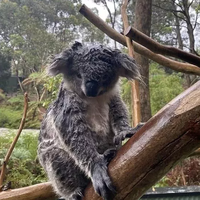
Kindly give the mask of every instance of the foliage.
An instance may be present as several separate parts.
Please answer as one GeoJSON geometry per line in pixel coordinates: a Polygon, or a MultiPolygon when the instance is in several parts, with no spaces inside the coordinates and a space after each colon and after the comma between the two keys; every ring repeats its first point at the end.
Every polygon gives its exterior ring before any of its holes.
{"type": "Polygon", "coordinates": [[[12,110],[14,109],[7,107],[3,107],[5,108],[0,108],[0,114],[1,112],[0,119],[0,127],[13,128],[18,128],[21,120],[22,112],[23,111],[16,110],[12,110]]]}
{"type": "MultiPolygon", "coordinates": [[[[30,132],[25,132],[21,134],[11,157],[8,164],[7,170],[7,174],[5,182],[11,182],[12,188],[17,188],[31,185],[43,182],[47,180],[44,172],[37,159],[37,145],[38,131],[37,133],[28,131],[30,132]]],[[[8,149],[16,134],[16,131],[9,130],[9,131],[2,135],[0,135],[0,163],[1,165],[8,149]]]]}
{"type": "Polygon", "coordinates": [[[121,82],[121,96],[123,100],[127,106],[130,113],[131,113],[131,85],[129,81],[127,79],[123,78],[122,77],[120,84],[121,82]]]}
{"type": "Polygon", "coordinates": [[[4,96],[6,95],[0,92],[0,102],[4,101],[6,97],[4,96]]]}
{"type": "Polygon", "coordinates": [[[2,55],[0,52],[0,81],[1,79],[0,84],[0,89],[1,89],[6,92],[7,92],[7,86],[6,88],[7,84],[6,83],[8,82],[8,78],[11,76],[11,72],[10,70],[11,66],[10,61],[10,57],[8,56],[2,55]]]}
{"type": "Polygon", "coordinates": [[[25,1],[11,0],[0,1],[0,19],[1,17],[0,26],[0,51],[4,53],[4,55],[11,57],[12,61],[12,74],[19,76],[28,77],[31,73],[39,71],[41,67],[45,64],[47,57],[60,51],[65,48],[75,40],[80,38],[84,41],[91,42],[98,41],[102,43],[104,39],[104,35],[79,14],[78,10],[81,4],[81,0],[69,0],[71,1],[57,0],[50,1],[46,0],[42,1],[38,0],[29,0],[25,1]]]}
{"type": "Polygon", "coordinates": [[[163,107],[171,100],[174,98],[184,90],[182,85],[183,83],[183,81],[180,73],[167,74],[164,70],[164,69],[158,66],[158,64],[153,63],[151,64],[150,73],[150,83],[151,105],[152,113],[153,115],[163,107]]]}
{"type": "Polygon", "coordinates": [[[196,185],[200,185],[200,157],[198,156],[194,157],[188,158],[182,161],[176,166],[171,170],[159,181],[158,182],[154,187],[167,187],[165,186],[172,187],[183,186],[196,185]]]}
{"type": "Polygon", "coordinates": [[[35,96],[36,96],[36,98],[32,100],[29,104],[28,116],[30,120],[29,119],[28,124],[25,124],[30,128],[39,128],[40,126],[40,122],[46,109],[51,102],[55,100],[59,87],[60,84],[62,79],[61,76],[51,77],[47,76],[47,75],[44,69],[43,71],[37,72],[30,74],[28,78],[23,81],[23,85],[27,87],[26,89],[35,96]],[[35,93],[28,88],[29,85],[34,85],[35,91],[35,93]]]}
{"type": "Polygon", "coordinates": [[[19,94],[16,96],[14,96],[8,99],[7,101],[7,105],[10,105],[11,106],[13,110],[22,110],[23,109],[24,99],[23,95],[19,94]]]}
{"type": "MultiPolygon", "coordinates": [[[[150,82],[151,104],[152,113],[153,115],[157,112],[163,107],[171,100],[174,98],[184,90],[183,85],[183,80],[180,73],[176,73],[170,74],[166,73],[163,68],[159,67],[158,64],[152,62],[150,66],[150,82]]],[[[127,105],[129,109],[129,112],[131,112],[131,86],[129,82],[125,79],[121,79],[121,94],[123,99],[127,105]]]]}
{"type": "MultiPolygon", "coordinates": [[[[5,100],[1,103],[0,112],[0,127],[11,128],[18,128],[20,124],[22,118],[24,106],[24,99],[23,95],[19,94],[16,94],[18,95],[9,98],[5,98],[5,100]]],[[[33,101],[29,102],[29,107],[26,119],[25,128],[39,128],[40,126],[40,119],[37,117],[39,116],[32,117],[37,114],[35,113],[33,113],[33,109],[32,107],[33,101]]]]}

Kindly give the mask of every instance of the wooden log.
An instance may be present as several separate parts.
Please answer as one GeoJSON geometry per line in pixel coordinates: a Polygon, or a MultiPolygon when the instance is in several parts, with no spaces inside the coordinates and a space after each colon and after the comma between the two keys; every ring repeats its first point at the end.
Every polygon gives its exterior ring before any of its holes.
{"type": "Polygon", "coordinates": [[[52,199],[52,200],[56,199],[55,193],[53,191],[51,184],[48,182],[44,183],[38,184],[32,186],[16,189],[0,192],[0,200],[48,200],[52,199]]]}
{"type": "MultiPolygon", "coordinates": [[[[200,147],[200,81],[181,94],[169,103],[152,118],[148,121],[146,125],[139,130],[118,152],[116,157],[112,160],[109,166],[109,172],[113,182],[117,189],[117,193],[114,199],[117,200],[135,200],[139,198],[160,179],[173,167],[181,160],[191,154],[195,150],[200,147]]],[[[95,193],[91,184],[86,190],[84,200],[100,200],[101,198],[97,195],[95,193]]]]}
{"type": "Polygon", "coordinates": [[[152,51],[159,54],[175,57],[197,66],[200,67],[200,57],[194,54],[189,53],[177,48],[171,46],[163,45],[155,41],[149,37],[133,27],[129,26],[125,31],[124,34],[131,39],[152,51]]]}
{"type": "MultiPolygon", "coordinates": [[[[144,47],[136,42],[133,41],[134,50],[138,53],[162,65],[170,68],[176,71],[185,73],[192,74],[200,75],[200,68],[199,68],[196,66],[191,64],[178,62],[155,53],[144,47]]],[[[126,42],[123,35],[119,34],[119,33],[109,26],[99,17],[92,12],[87,6],[83,4],[79,11],[83,16],[84,16],[93,24],[103,32],[111,38],[116,41],[125,46],[126,46],[126,42]]]]}

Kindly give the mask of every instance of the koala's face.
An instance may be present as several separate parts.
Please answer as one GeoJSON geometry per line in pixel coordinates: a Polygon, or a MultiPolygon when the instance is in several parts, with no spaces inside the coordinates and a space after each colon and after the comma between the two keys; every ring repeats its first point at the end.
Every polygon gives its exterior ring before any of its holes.
{"type": "Polygon", "coordinates": [[[74,72],[72,76],[76,83],[78,89],[85,95],[89,97],[95,97],[101,95],[110,90],[113,88],[118,80],[119,76],[118,71],[117,73],[117,68],[112,57],[103,52],[103,49],[99,49],[95,48],[88,49],[80,55],[81,54],[74,55],[74,58],[72,67],[72,71],[74,72]]]}
{"type": "Polygon", "coordinates": [[[93,47],[83,47],[81,43],[76,42],[71,48],[64,51],[60,54],[56,55],[52,63],[49,68],[50,73],[55,75],[59,73],[64,73],[64,79],[67,83],[70,88],[79,94],[83,94],[89,97],[95,97],[103,94],[109,91],[114,87],[118,80],[120,75],[131,79],[139,77],[139,73],[134,60],[122,53],[118,50],[112,50],[108,48],[103,47],[102,45],[93,47]]]}

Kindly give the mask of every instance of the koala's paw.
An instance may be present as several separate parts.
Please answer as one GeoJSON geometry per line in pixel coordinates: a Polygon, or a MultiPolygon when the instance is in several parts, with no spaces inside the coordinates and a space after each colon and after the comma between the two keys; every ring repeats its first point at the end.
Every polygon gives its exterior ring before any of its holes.
{"type": "Polygon", "coordinates": [[[98,194],[105,200],[109,200],[111,195],[115,193],[116,193],[115,187],[113,186],[110,178],[108,174],[107,169],[106,161],[102,162],[99,162],[95,163],[92,169],[91,174],[91,178],[93,185],[94,188],[97,194],[98,194]]]}
{"type": "Polygon", "coordinates": [[[118,136],[117,134],[114,138],[114,142],[117,146],[118,145],[126,138],[129,138],[133,136],[145,123],[141,122],[143,123],[139,123],[135,128],[127,127],[122,130],[118,136]]]}
{"type": "Polygon", "coordinates": [[[110,162],[115,156],[117,152],[116,148],[109,148],[111,149],[107,149],[104,153],[103,156],[104,154],[104,158],[107,164],[107,166],[110,162]]]}

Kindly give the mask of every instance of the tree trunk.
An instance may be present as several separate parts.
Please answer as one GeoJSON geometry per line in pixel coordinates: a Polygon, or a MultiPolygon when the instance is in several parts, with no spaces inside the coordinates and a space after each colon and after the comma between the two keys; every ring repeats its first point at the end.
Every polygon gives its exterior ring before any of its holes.
{"type": "Polygon", "coordinates": [[[191,53],[195,54],[195,47],[194,49],[195,45],[194,33],[194,29],[191,23],[191,21],[189,11],[190,6],[188,0],[182,0],[183,7],[183,11],[185,16],[187,26],[187,30],[189,38],[190,50],[191,53]]]}
{"type": "MultiPolygon", "coordinates": [[[[183,42],[181,34],[180,24],[179,19],[177,15],[178,14],[174,14],[175,19],[176,33],[177,37],[178,47],[179,49],[183,50],[183,42]]],[[[174,1],[172,2],[173,8],[175,11],[175,13],[177,9],[176,8],[175,2],[174,1]]]]}
{"type": "MultiPolygon", "coordinates": [[[[191,4],[188,0],[182,0],[181,3],[181,5],[179,6],[181,9],[181,13],[183,14],[185,23],[186,23],[187,30],[189,41],[189,49],[191,53],[197,55],[197,52],[195,50],[195,45],[194,30],[197,22],[197,18],[196,18],[194,23],[195,25],[193,26],[191,22],[190,10],[191,4]]],[[[186,74],[184,75],[186,82],[186,84],[185,85],[187,89],[189,87],[195,82],[196,76],[193,76],[186,74]]],[[[177,20],[178,20],[178,16],[176,12],[174,12],[174,14],[177,20]]],[[[179,19],[180,19],[182,20],[183,19],[179,17],[179,19]]],[[[176,8],[176,7],[174,4],[175,10],[176,8]]],[[[175,2],[173,3],[175,4],[175,2]]]]}
{"type": "MultiPolygon", "coordinates": [[[[145,122],[146,121],[151,117],[150,97],[149,84],[149,60],[141,55],[136,53],[135,58],[138,65],[139,65],[141,74],[143,78],[145,84],[140,84],[140,94],[141,112],[141,121],[145,122]]],[[[138,0],[136,1],[135,12],[135,25],[134,23],[135,28],[147,35],[150,36],[151,21],[152,1],[150,0],[138,0]]]]}

